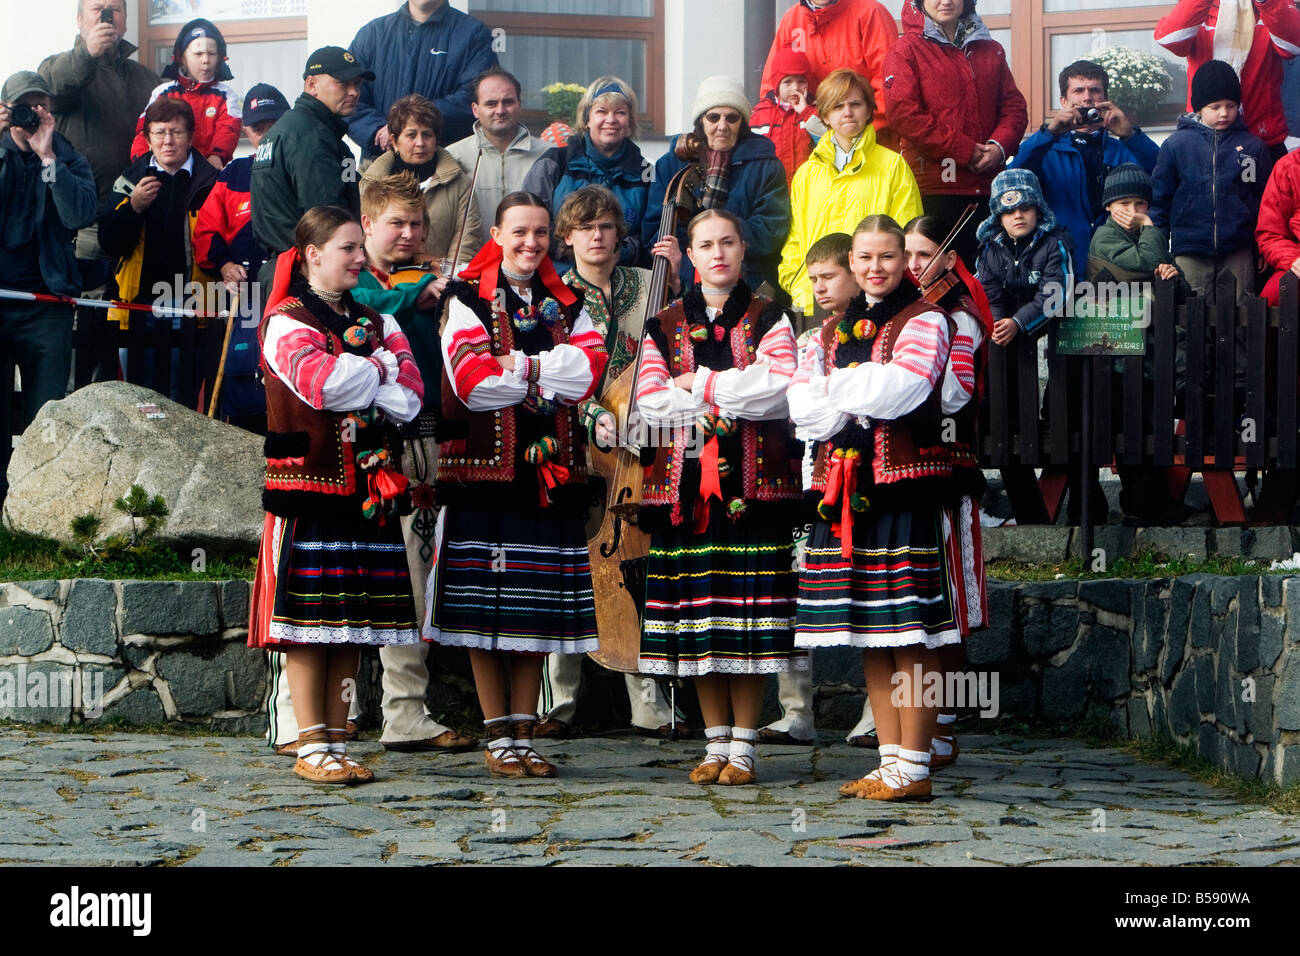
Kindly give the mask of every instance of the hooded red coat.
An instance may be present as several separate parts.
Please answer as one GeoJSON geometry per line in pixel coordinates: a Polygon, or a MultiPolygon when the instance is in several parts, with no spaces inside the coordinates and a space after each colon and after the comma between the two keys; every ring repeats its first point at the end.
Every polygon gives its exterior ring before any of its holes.
{"type": "Polygon", "coordinates": [[[888,128],[882,81],[882,65],[886,54],[898,39],[896,23],[886,8],[876,0],[840,0],[814,12],[800,1],[786,12],[778,26],[764,69],[760,96],[776,88],[782,77],[776,74],[774,59],[784,47],[805,54],[811,66],[810,88],[817,86],[833,70],[843,68],[852,69],[867,77],[871,83],[877,107],[874,122],[879,142],[882,130],[888,128]]]}
{"type": "Polygon", "coordinates": [[[980,174],[968,169],[976,145],[996,140],[1009,162],[1018,147],[1029,120],[1026,101],[1016,86],[1001,45],[992,39],[982,24],[959,46],[936,37],[937,31],[917,7],[917,0],[905,0],[902,12],[904,34],[885,58],[883,83],[891,127],[901,139],[901,151],[912,170],[922,195],[987,195],[996,170],[980,174]]]}

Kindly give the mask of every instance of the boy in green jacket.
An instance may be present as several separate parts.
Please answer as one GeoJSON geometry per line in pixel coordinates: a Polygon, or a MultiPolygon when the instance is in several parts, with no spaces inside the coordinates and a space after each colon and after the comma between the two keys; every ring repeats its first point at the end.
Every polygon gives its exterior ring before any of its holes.
{"type": "MultiPolygon", "coordinates": [[[[1112,170],[1104,182],[1103,203],[1109,216],[1094,234],[1089,247],[1086,276],[1089,282],[1149,282],[1152,278],[1171,279],[1179,276],[1179,270],[1173,265],[1166,233],[1153,223],[1147,212],[1152,196],[1151,177],[1138,165],[1126,162],[1112,170]]],[[[1148,465],[1119,465],[1118,470],[1121,483],[1120,504],[1127,524],[1167,526],[1181,524],[1191,513],[1186,506],[1169,495],[1165,469],[1148,465]]],[[[1150,371],[1144,374],[1144,410],[1152,408],[1150,371]]],[[[1181,370],[1184,352],[1180,341],[1179,364],[1181,370]]],[[[1123,408],[1122,401],[1116,401],[1113,408],[1123,408]]],[[[1147,350],[1150,356],[1151,342],[1148,335],[1147,350]]]]}
{"type": "Polygon", "coordinates": [[[1111,281],[1128,282],[1150,280],[1153,276],[1164,279],[1178,276],[1178,270],[1172,263],[1167,234],[1154,224],[1147,213],[1152,196],[1152,182],[1150,177],[1139,165],[1127,163],[1116,167],[1106,178],[1103,191],[1103,205],[1109,215],[1094,234],[1089,247],[1086,278],[1090,282],[1108,278],[1100,274],[1105,270],[1111,281]]]}

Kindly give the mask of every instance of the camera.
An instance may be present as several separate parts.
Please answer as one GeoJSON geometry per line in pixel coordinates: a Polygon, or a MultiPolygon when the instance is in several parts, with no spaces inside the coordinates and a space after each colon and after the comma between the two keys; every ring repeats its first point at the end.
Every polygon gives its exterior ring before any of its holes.
{"type": "Polygon", "coordinates": [[[25,103],[18,103],[13,105],[10,112],[12,125],[23,129],[30,133],[35,132],[40,126],[41,118],[31,106],[25,103]]]}
{"type": "Polygon", "coordinates": [[[114,11],[110,6],[101,10],[99,20],[100,23],[106,23],[110,25],[114,23],[114,11]]]}
{"type": "Polygon", "coordinates": [[[1100,110],[1095,107],[1077,107],[1076,110],[1080,118],[1080,125],[1088,125],[1102,122],[1102,115],[1100,110]]]}

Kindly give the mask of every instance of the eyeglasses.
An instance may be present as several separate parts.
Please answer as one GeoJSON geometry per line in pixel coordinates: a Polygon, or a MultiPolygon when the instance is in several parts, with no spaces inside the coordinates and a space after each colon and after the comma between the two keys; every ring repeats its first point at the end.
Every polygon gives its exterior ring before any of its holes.
{"type": "Polygon", "coordinates": [[[722,113],[715,111],[706,114],[705,119],[712,124],[717,124],[720,122],[724,122],[729,125],[737,125],[741,120],[741,115],[735,112],[722,113]]]}
{"type": "Polygon", "coordinates": [[[167,128],[162,129],[151,129],[148,134],[150,139],[159,141],[174,140],[179,140],[190,136],[189,131],[185,129],[167,128]]]}

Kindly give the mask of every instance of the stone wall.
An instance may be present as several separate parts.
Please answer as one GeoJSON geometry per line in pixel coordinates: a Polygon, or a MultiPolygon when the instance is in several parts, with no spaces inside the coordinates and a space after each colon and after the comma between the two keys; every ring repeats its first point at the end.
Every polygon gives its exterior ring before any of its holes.
{"type": "MultiPolygon", "coordinates": [[[[997,680],[996,709],[1034,723],[1103,716],[1130,738],[1163,735],[1192,746],[1209,761],[1235,773],[1288,785],[1300,781],[1300,577],[1276,575],[1231,577],[1196,574],[1173,579],[988,583],[991,627],[972,636],[967,648],[966,672],[997,680]]],[[[117,582],[83,579],[0,584],[0,719],[71,724],[117,719],[130,725],[179,721],[234,732],[264,731],[265,668],[261,654],[245,647],[250,582],[117,582]]],[[[815,704],[819,729],[848,728],[855,723],[863,702],[860,653],[823,650],[814,655],[815,704]]],[[[430,702],[435,712],[477,714],[464,655],[435,648],[430,702]]],[[[378,719],[379,671],[376,653],[365,653],[357,688],[366,727],[378,719]]],[[[973,707],[966,707],[967,727],[979,721],[973,707]]],[[[773,681],[766,718],[775,717],[773,681]]]]}

